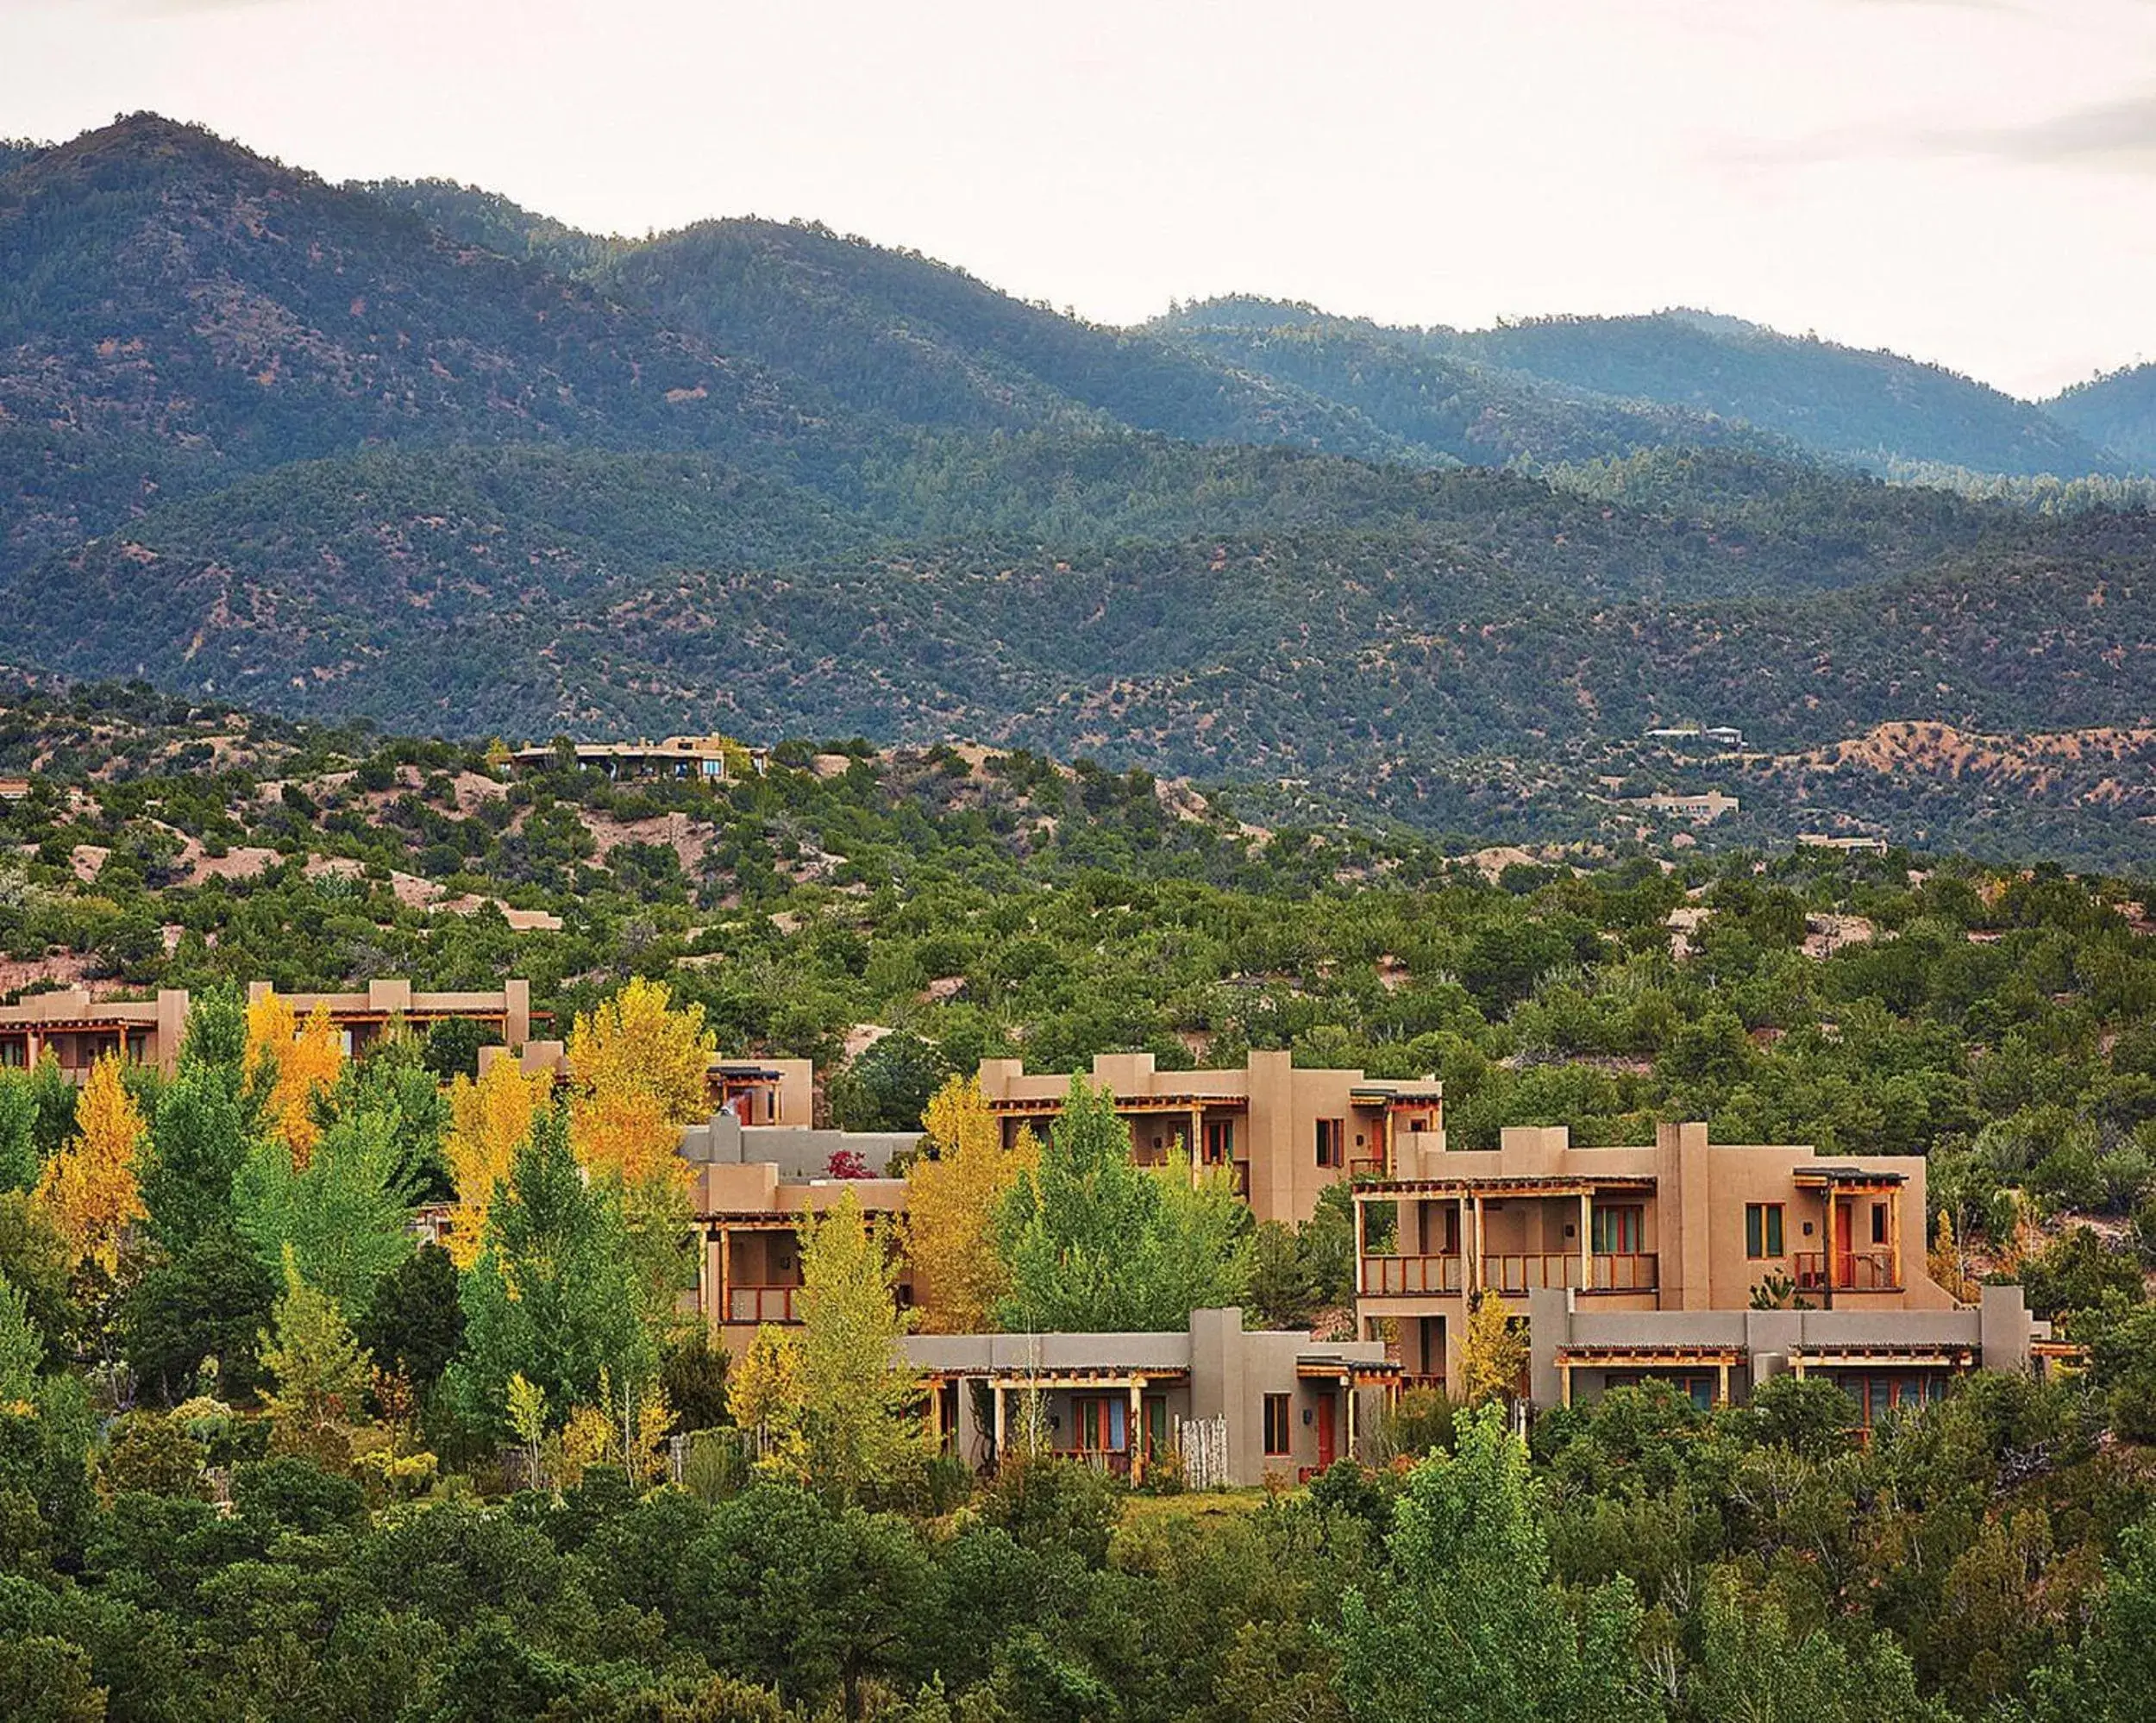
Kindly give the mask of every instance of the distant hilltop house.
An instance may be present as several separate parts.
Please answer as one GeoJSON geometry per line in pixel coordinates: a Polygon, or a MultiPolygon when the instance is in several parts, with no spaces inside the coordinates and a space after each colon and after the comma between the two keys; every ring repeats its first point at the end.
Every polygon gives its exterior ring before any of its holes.
{"type": "Polygon", "coordinates": [[[1744,744],[1743,732],[1738,727],[1725,725],[1704,726],[1691,724],[1654,728],[1646,732],[1647,739],[1666,744],[1700,744],[1714,748],[1730,749],[1741,749],[1744,744]]]}
{"type": "Polygon", "coordinates": [[[1696,793],[1656,793],[1639,799],[1639,804],[1653,811],[1706,824],[1739,809],[1739,799],[1716,790],[1696,793]]]}
{"type": "Polygon", "coordinates": [[[565,749],[578,766],[602,770],[610,779],[655,777],[724,782],[733,773],[729,756],[761,777],[768,768],[768,749],[749,748],[718,734],[700,736],[676,736],[660,741],[561,742],[526,745],[510,755],[515,769],[525,772],[548,770],[562,764],[565,749]]]}
{"type": "Polygon", "coordinates": [[[1800,846],[1834,849],[1846,853],[1884,855],[1890,848],[1887,840],[1881,836],[1864,834],[1843,836],[1816,833],[1799,833],[1796,841],[1800,846]]]}
{"type": "Polygon", "coordinates": [[[29,796],[32,787],[31,780],[25,776],[0,776],[0,803],[12,803],[24,800],[29,796]]]}

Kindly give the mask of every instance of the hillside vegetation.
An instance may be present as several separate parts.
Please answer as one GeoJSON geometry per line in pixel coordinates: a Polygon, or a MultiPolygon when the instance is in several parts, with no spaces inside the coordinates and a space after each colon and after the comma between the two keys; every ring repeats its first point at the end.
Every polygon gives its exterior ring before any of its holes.
{"type": "MultiPolygon", "coordinates": [[[[1735,724],[1771,755],[1816,754],[1889,724],[1941,724],[1996,738],[2147,726],[2149,523],[2115,478],[1980,503],[1864,476],[1846,462],[1875,455],[2009,474],[2099,461],[2035,410],[1933,369],[1688,315],[1484,332],[1389,330],[1252,300],[1186,308],[1145,331],[1106,329],[1011,299],[956,269],[805,226],[719,221],[642,242],[583,235],[483,191],[429,182],[336,190],[192,128],[142,116],[50,150],[21,153],[0,179],[0,592],[13,620],[0,645],[21,669],[147,678],[185,695],[460,735],[730,729],[762,740],[815,729],[915,745],[971,739],[1239,786],[1294,818],[1351,808],[1487,840],[1615,839],[1627,830],[1598,779],[1658,774],[1664,787],[1739,787],[1634,757],[1643,730],[1686,718],[1735,724]]],[[[1876,777],[1753,772],[1745,815],[1711,836],[1776,842],[1827,815],[1922,842],[2030,842],[2084,862],[2132,859],[2147,830],[2098,786],[2020,778],[2014,799],[1909,765],[1921,818],[1877,796],[1876,777]]]]}

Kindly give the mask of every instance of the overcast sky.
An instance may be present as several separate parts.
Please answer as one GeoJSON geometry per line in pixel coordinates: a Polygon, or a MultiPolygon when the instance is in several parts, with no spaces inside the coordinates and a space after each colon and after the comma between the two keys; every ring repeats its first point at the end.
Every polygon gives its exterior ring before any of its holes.
{"type": "Polygon", "coordinates": [[[440,175],[483,185],[583,226],[635,233],[714,215],[803,216],[957,263],[1003,288],[1112,322],[1139,320],[1176,298],[1256,291],[1396,322],[1477,324],[1501,316],[1693,304],[1939,361],[2028,394],[2156,354],[2156,0],[1338,0],[1294,6],[1279,0],[0,0],[0,134],[60,138],[142,107],[197,121],[329,178],[440,175]]]}

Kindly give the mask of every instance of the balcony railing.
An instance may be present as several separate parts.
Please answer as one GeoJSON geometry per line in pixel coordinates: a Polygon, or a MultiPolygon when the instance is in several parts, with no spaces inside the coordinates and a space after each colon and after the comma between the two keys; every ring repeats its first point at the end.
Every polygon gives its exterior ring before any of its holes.
{"type": "MultiPolygon", "coordinates": [[[[1482,1286],[1509,1296],[1522,1296],[1534,1289],[1570,1288],[1614,1292],[1650,1292],[1658,1287],[1658,1256],[1653,1253],[1609,1253],[1593,1256],[1591,1281],[1583,1275],[1582,1259],[1576,1251],[1485,1255],[1482,1260],[1482,1286]]],[[[1422,1256],[1365,1256],[1360,1262],[1360,1286],[1363,1296],[1404,1296],[1457,1294],[1463,1290],[1463,1256],[1457,1254],[1422,1256]]]]}
{"type": "Polygon", "coordinates": [[[798,1321],[795,1301],[798,1286],[734,1285],[728,1288],[725,1321],[730,1324],[792,1324],[798,1321]]]}
{"type": "Polygon", "coordinates": [[[1655,1290],[1658,1283],[1658,1256],[1652,1253],[1597,1253],[1591,1257],[1591,1281],[1583,1271],[1582,1259],[1576,1252],[1532,1253],[1487,1255],[1482,1259],[1482,1285],[1507,1295],[1521,1295],[1536,1289],[1576,1289],[1626,1292],[1655,1290]]]}
{"type": "Polygon", "coordinates": [[[1796,1253],[1791,1259],[1796,1288],[1800,1292],[1833,1291],[1901,1291],[1891,1250],[1870,1249],[1823,1252],[1816,1251],[1796,1253]],[[1833,1275],[1831,1284],[1827,1277],[1830,1259],[1833,1275]]]}
{"type": "Polygon", "coordinates": [[[1457,1294],[1463,1289],[1463,1259],[1459,1254],[1419,1256],[1367,1256],[1360,1263],[1361,1291],[1366,1296],[1457,1294]]]}

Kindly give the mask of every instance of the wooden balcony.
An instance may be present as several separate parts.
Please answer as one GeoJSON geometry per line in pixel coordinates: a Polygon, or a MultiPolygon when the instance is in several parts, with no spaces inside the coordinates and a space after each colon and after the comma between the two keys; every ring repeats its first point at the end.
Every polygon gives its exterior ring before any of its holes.
{"type": "Polygon", "coordinates": [[[1651,1292],[1658,1286],[1658,1256],[1652,1253],[1596,1254],[1591,1257],[1591,1274],[1576,1252],[1485,1255],[1481,1285],[1507,1296],[1523,1296],[1532,1290],[1568,1288],[1601,1292],[1651,1292]]]}
{"type": "Polygon", "coordinates": [[[1457,1294],[1462,1291],[1464,1258],[1457,1254],[1413,1256],[1365,1256],[1359,1263],[1360,1289],[1363,1296],[1404,1296],[1457,1294]]]}
{"type": "MultiPolygon", "coordinates": [[[[1658,1256],[1653,1253],[1601,1253],[1592,1256],[1590,1276],[1576,1251],[1484,1255],[1480,1285],[1509,1297],[1523,1297],[1531,1290],[1573,1288],[1594,1292],[1653,1292],[1658,1288],[1658,1256]]],[[[1365,1256],[1360,1262],[1360,1291],[1366,1297],[1444,1295],[1462,1293],[1464,1257],[1457,1254],[1423,1256],[1365,1256]]]]}
{"type": "Polygon", "coordinates": [[[800,1319],[796,1313],[796,1295],[799,1290],[799,1286],[743,1285],[736,1283],[727,1288],[724,1321],[730,1325],[794,1324],[800,1319]]]}
{"type": "Polygon", "coordinates": [[[1887,1248],[1868,1248],[1864,1250],[1798,1252],[1790,1257],[1796,1289],[1799,1293],[1843,1291],[1860,1292],[1896,1292],[1904,1289],[1896,1272],[1894,1253],[1887,1248]],[[1833,1278],[1827,1278],[1830,1263],[1833,1278]]]}

